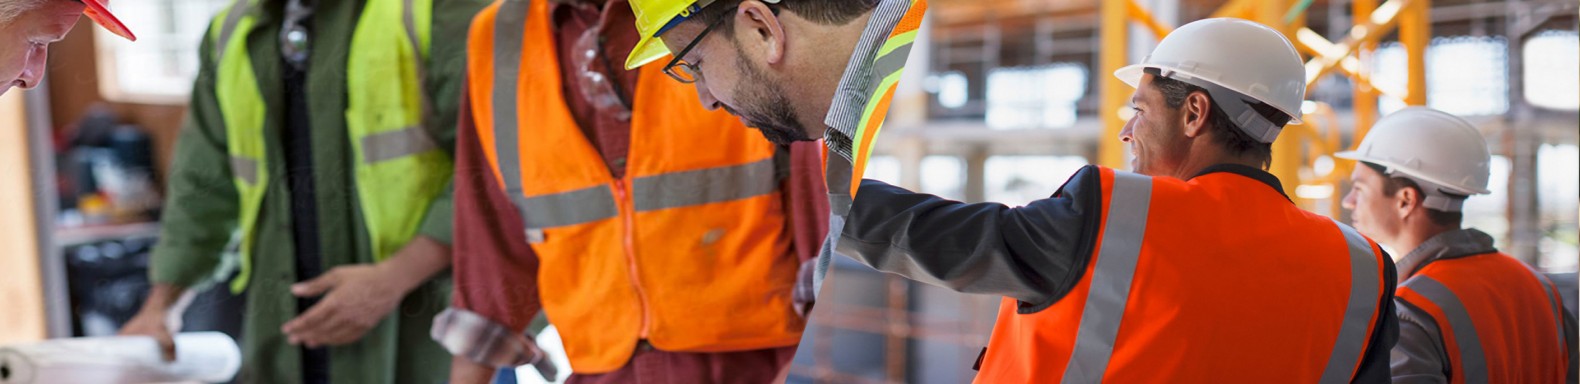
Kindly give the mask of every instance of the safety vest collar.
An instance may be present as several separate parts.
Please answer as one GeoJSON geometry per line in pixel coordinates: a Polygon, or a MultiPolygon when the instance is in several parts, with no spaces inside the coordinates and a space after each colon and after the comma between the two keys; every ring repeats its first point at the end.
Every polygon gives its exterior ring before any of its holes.
{"type": "Polygon", "coordinates": [[[1288,200],[1289,196],[1282,187],[1282,184],[1278,178],[1272,174],[1264,170],[1248,166],[1237,164],[1230,164],[1224,163],[1210,166],[1205,168],[1189,179],[1193,179],[1210,174],[1217,173],[1229,173],[1246,177],[1270,186],[1288,200]]]}
{"type": "Polygon", "coordinates": [[[1435,261],[1467,257],[1498,252],[1493,245],[1494,239],[1487,233],[1471,228],[1448,231],[1433,236],[1403,257],[1396,263],[1399,271],[1404,272],[1400,277],[1400,281],[1404,281],[1412,277],[1420,270],[1435,261]]]}

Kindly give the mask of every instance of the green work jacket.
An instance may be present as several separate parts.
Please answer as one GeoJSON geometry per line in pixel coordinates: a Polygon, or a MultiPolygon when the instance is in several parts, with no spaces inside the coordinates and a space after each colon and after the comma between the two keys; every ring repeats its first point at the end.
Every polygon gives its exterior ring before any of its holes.
{"type": "MultiPolygon", "coordinates": [[[[154,282],[192,288],[225,289],[238,259],[224,256],[236,233],[240,205],[227,150],[227,132],[215,88],[217,66],[213,36],[206,36],[200,47],[200,71],[192,92],[188,120],[180,132],[169,174],[161,237],[151,258],[150,275],[154,282]]],[[[347,53],[365,0],[319,1],[310,25],[312,46],[305,83],[311,128],[313,176],[323,270],[345,265],[375,262],[355,189],[355,162],[347,128],[347,53]]],[[[302,377],[300,348],[288,344],[279,327],[299,314],[288,286],[296,282],[290,202],[293,197],[283,178],[268,184],[257,220],[250,263],[251,277],[244,290],[247,303],[243,336],[243,367],[237,381],[249,383],[298,383],[302,377]]],[[[442,273],[406,296],[400,306],[358,342],[331,348],[331,381],[339,383],[436,383],[448,377],[449,354],[427,336],[433,316],[449,305],[449,273],[442,273]]],[[[465,78],[465,41],[472,16],[489,2],[478,0],[435,0],[432,11],[431,52],[423,67],[423,87],[434,109],[424,128],[446,153],[453,152],[459,93],[465,78]]],[[[285,104],[278,37],[285,0],[263,0],[256,9],[257,25],[245,42],[266,108],[267,174],[286,175],[283,142],[285,104]]],[[[433,202],[417,233],[448,244],[451,233],[451,203],[447,192],[433,202]]]]}

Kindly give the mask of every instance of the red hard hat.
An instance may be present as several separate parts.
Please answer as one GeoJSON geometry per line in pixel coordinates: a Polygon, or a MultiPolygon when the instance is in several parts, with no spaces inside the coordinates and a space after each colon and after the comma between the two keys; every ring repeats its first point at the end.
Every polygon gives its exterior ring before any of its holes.
{"type": "Polygon", "coordinates": [[[112,14],[106,5],[107,0],[79,0],[87,6],[82,13],[107,30],[117,35],[132,41],[136,40],[135,35],[118,19],[112,14]]]}

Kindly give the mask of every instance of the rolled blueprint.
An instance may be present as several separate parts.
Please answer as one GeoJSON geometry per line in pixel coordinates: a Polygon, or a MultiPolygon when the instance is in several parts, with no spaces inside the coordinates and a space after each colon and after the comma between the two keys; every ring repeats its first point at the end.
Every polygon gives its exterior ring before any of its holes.
{"type": "Polygon", "coordinates": [[[231,379],[239,369],[242,357],[236,343],[227,335],[215,331],[175,334],[176,360],[171,362],[164,361],[156,341],[149,337],[131,336],[57,339],[34,343],[0,346],[0,384],[93,383],[223,382],[231,379]]]}

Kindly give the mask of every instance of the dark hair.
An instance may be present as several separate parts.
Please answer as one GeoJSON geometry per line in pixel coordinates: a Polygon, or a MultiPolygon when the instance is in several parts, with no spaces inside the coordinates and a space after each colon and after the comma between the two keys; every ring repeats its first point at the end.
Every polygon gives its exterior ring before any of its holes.
{"type": "MultiPolygon", "coordinates": [[[[1423,200],[1426,196],[1424,191],[1419,184],[1409,178],[1388,176],[1387,167],[1369,162],[1360,162],[1384,176],[1385,180],[1382,192],[1387,195],[1391,195],[1404,188],[1415,189],[1423,200]]],[[[1463,212],[1449,212],[1426,208],[1427,216],[1430,221],[1438,226],[1451,227],[1457,227],[1461,225],[1463,218],[1463,212]]]]}
{"type": "MultiPolygon", "coordinates": [[[[777,4],[767,4],[771,7],[781,8],[819,24],[834,26],[847,24],[852,20],[875,9],[878,4],[879,0],[782,0],[777,4]]],[[[732,10],[745,0],[717,0],[691,16],[691,20],[698,22],[703,25],[709,25],[727,16],[726,11],[732,10]]],[[[727,18],[720,27],[728,27],[732,25],[734,18],[727,18]]]]}
{"type": "MultiPolygon", "coordinates": [[[[1217,99],[1213,101],[1205,123],[1220,134],[1214,136],[1214,142],[1222,146],[1232,154],[1239,156],[1248,155],[1261,161],[1264,170],[1271,165],[1271,144],[1261,142],[1236,126],[1223,110],[1219,107],[1217,99]]],[[[1155,68],[1146,68],[1145,72],[1154,76],[1151,84],[1160,91],[1167,106],[1174,109],[1180,108],[1191,93],[1201,92],[1211,99],[1211,94],[1204,88],[1160,75],[1161,71],[1155,68]]],[[[1255,111],[1276,125],[1282,127],[1290,121],[1292,117],[1267,104],[1258,102],[1250,105],[1255,111]]]]}

